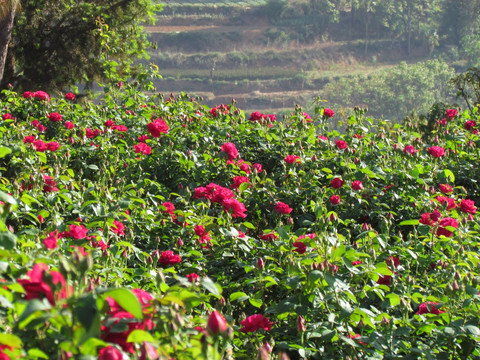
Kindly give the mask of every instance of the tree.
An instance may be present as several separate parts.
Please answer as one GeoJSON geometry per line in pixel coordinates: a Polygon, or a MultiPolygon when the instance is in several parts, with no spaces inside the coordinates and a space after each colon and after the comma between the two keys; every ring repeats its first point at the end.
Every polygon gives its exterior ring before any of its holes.
{"type": "Polygon", "coordinates": [[[10,42],[16,9],[18,4],[18,0],[0,0],[0,83],[2,82],[8,49],[8,46],[10,42]]]}
{"type": "Polygon", "coordinates": [[[12,36],[12,54],[15,59],[16,68],[14,76],[17,86],[25,89],[40,88],[47,90],[65,90],[79,83],[88,84],[105,76],[105,63],[110,64],[109,71],[116,70],[120,80],[134,71],[133,60],[147,56],[147,36],[141,24],[145,22],[153,22],[156,12],[160,10],[160,5],[156,5],[153,0],[21,0],[22,10],[15,19],[12,36]]]}
{"type": "Polygon", "coordinates": [[[442,0],[389,0],[389,22],[392,26],[397,34],[404,37],[408,56],[411,54],[411,43],[414,36],[422,37],[430,42],[434,42],[439,25],[439,16],[441,13],[441,6],[442,0]]]}

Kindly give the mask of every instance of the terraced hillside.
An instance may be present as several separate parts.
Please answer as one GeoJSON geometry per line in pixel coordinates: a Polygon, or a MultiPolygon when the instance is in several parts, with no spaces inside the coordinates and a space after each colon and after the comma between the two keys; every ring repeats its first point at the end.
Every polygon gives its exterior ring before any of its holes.
{"type": "MultiPolygon", "coordinates": [[[[332,95],[332,85],[340,80],[360,76],[368,77],[391,67],[403,60],[414,62],[425,59],[427,54],[421,49],[408,59],[388,41],[377,39],[370,41],[367,54],[364,41],[356,39],[331,41],[327,37],[308,42],[292,39],[292,27],[272,24],[266,11],[265,0],[238,1],[192,0],[181,2],[167,1],[163,12],[159,14],[157,24],[148,28],[151,40],[158,45],[150,60],[158,66],[163,77],[156,85],[159,91],[165,93],[187,92],[192,95],[201,96],[207,105],[214,106],[236,100],[239,107],[247,111],[260,111],[280,114],[298,104],[308,108],[314,98],[319,96],[338,106],[344,106],[332,95]]],[[[359,103],[347,105],[362,105],[363,99],[350,99],[359,103]]],[[[334,24],[329,33],[337,31],[334,24]]]]}

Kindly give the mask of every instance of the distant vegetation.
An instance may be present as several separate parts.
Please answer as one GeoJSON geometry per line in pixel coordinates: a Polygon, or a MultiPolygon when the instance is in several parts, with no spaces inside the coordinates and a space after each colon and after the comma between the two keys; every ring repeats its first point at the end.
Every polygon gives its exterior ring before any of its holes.
{"type": "Polygon", "coordinates": [[[151,53],[151,61],[158,65],[165,79],[156,84],[159,89],[166,92],[187,91],[206,96],[207,104],[214,106],[229,98],[236,98],[239,105],[249,110],[261,109],[279,114],[288,113],[294,104],[299,103],[313,110],[313,98],[319,96],[327,100],[329,104],[350,114],[354,106],[368,104],[370,113],[377,117],[397,118],[411,111],[428,112],[424,105],[439,101],[455,103],[455,93],[444,90],[443,84],[454,75],[478,64],[480,52],[480,28],[478,24],[480,1],[421,0],[385,1],[347,0],[279,0],[231,2],[227,1],[191,1],[185,2],[168,2],[158,18],[157,26],[148,28],[150,38],[159,48],[151,53]],[[258,100],[269,96],[269,101],[258,100]]]}

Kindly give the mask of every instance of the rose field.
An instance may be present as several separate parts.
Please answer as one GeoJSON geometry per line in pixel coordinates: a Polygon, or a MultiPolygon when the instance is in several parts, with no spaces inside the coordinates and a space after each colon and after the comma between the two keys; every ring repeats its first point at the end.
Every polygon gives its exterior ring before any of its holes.
{"type": "Polygon", "coordinates": [[[12,89],[2,91],[0,102],[0,331],[0,359],[376,359],[480,359],[480,227],[477,209],[479,205],[480,116],[476,107],[465,111],[457,106],[436,104],[427,117],[408,117],[401,123],[369,118],[366,110],[357,108],[352,116],[345,116],[317,98],[315,112],[307,114],[298,105],[282,120],[261,112],[246,113],[232,103],[211,108],[185,94],[167,95],[146,92],[144,80],[130,83],[111,83],[96,103],[79,100],[73,93],[52,95],[38,89],[17,93],[12,89]]]}

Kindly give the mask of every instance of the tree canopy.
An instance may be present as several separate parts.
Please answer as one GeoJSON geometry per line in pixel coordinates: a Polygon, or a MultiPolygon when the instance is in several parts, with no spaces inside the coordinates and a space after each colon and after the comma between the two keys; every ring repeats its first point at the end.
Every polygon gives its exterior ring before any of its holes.
{"type": "Polygon", "coordinates": [[[11,66],[5,69],[3,88],[9,82],[26,89],[33,87],[50,90],[57,89],[66,89],[79,83],[88,84],[105,76],[105,63],[110,72],[114,69],[119,80],[135,71],[134,60],[147,57],[148,40],[141,24],[153,22],[156,13],[161,8],[151,0],[65,0],[60,2],[53,0],[21,0],[22,10],[16,14],[9,54],[11,66]]]}

